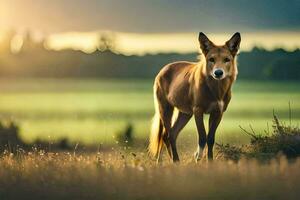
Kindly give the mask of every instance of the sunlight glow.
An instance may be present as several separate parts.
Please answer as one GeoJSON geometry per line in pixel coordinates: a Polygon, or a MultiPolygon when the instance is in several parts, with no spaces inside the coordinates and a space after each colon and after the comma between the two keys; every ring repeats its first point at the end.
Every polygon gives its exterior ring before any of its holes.
{"type": "Polygon", "coordinates": [[[117,45],[116,50],[123,53],[128,55],[135,54],[144,55],[142,54],[148,53],[152,54],[159,53],[168,53],[172,52],[185,53],[193,52],[197,51],[198,45],[197,39],[197,35],[192,33],[181,33],[159,34],[144,34],[124,33],[120,33],[117,38],[117,45]]]}
{"type": "Polygon", "coordinates": [[[90,53],[94,52],[97,48],[97,43],[99,39],[98,35],[96,33],[92,32],[85,33],[75,32],[66,32],[68,33],[56,34],[51,35],[46,39],[45,46],[48,50],[49,49],[57,50],[68,49],[80,50],[86,53],[90,53]]]}
{"type": "MultiPolygon", "coordinates": [[[[152,54],[161,53],[168,53],[172,52],[177,53],[186,53],[195,52],[199,50],[198,40],[197,42],[198,33],[172,33],[150,34],[126,33],[114,33],[116,46],[115,47],[115,51],[128,55],[134,55],[132,54],[143,55],[148,53],[152,54]]],[[[289,51],[300,48],[300,32],[270,32],[242,33],[242,42],[241,51],[250,51],[255,46],[271,50],[277,48],[283,48],[289,51]]],[[[46,48],[57,50],[72,48],[70,49],[81,50],[87,53],[94,52],[97,48],[97,43],[99,40],[99,34],[102,32],[70,32],[68,33],[56,34],[49,36],[46,40],[46,48]]],[[[217,44],[224,44],[224,42],[230,38],[233,33],[227,34],[211,34],[207,33],[208,37],[217,44]]]]}

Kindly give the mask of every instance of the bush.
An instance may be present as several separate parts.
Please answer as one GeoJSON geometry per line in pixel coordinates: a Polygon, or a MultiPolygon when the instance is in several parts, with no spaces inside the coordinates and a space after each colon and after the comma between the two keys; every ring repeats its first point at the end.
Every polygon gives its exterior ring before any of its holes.
{"type": "Polygon", "coordinates": [[[245,133],[251,136],[251,141],[249,145],[238,146],[232,145],[226,144],[228,145],[218,144],[219,155],[226,159],[237,160],[244,156],[250,158],[261,158],[265,159],[268,158],[272,158],[279,154],[283,154],[288,158],[295,158],[300,156],[300,131],[299,127],[292,127],[292,125],[287,126],[281,123],[275,114],[273,116],[273,134],[269,135],[256,134],[251,127],[252,133],[245,130],[245,129],[241,128],[245,133]]]}

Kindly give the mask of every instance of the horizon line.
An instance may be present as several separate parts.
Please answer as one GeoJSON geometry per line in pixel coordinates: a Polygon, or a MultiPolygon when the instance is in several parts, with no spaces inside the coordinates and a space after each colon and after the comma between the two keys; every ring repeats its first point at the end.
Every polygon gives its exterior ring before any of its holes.
{"type": "MultiPolygon", "coordinates": [[[[190,53],[199,52],[198,32],[172,33],[133,33],[123,32],[103,31],[80,32],[72,31],[53,34],[42,37],[41,35],[34,32],[29,32],[35,41],[40,40],[44,40],[44,46],[46,49],[59,51],[60,50],[70,49],[82,51],[86,53],[93,53],[98,49],[99,39],[101,35],[105,34],[111,37],[115,46],[113,51],[126,55],[140,55],[166,53],[190,53]]],[[[241,32],[242,38],[241,51],[250,51],[255,47],[268,50],[272,50],[281,48],[287,51],[293,51],[300,48],[300,31],[252,31],[250,32],[241,32]]],[[[211,40],[217,44],[223,44],[230,38],[233,33],[208,33],[207,35],[211,40]]],[[[16,34],[11,41],[16,43],[11,45],[15,52],[22,48],[25,32],[16,34]]]]}

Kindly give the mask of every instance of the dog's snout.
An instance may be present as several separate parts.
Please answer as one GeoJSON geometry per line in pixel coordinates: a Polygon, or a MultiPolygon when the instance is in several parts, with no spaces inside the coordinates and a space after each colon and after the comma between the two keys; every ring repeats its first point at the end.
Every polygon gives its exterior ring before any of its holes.
{"type": "Polygon", "coordinates": [[[224,73],[222,69],[216,69],[214,72],[215,77],[218,78],[222,77],[224,73]]]}

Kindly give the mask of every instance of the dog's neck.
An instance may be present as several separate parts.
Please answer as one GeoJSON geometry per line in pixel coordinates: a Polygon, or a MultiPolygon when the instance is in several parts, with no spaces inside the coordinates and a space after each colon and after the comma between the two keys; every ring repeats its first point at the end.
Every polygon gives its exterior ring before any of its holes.
{"type": "Polygon", "coordinates": [[[232,88],[233,82],[234,82],[232,77],[225,77],[224,79],[220,80],[216,80],[211,76],[209,75],[205,77],[205,82],[211,93],[216,99],[217,100],[223,100],[226,95],[230,90],[231,92],[231,86],[232,88]]]}

